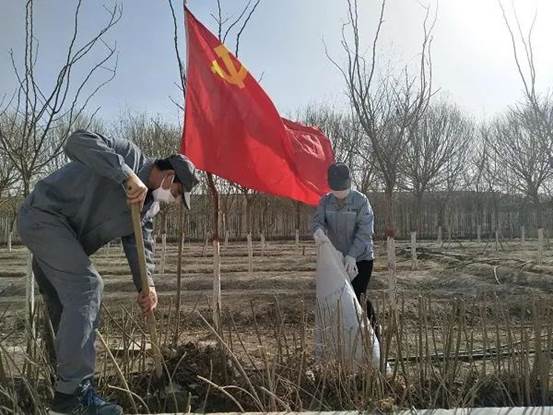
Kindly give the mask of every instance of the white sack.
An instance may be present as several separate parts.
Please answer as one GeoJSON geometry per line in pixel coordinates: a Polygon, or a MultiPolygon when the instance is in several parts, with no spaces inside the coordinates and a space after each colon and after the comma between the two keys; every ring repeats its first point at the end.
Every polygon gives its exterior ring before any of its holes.
{"type": "Polygon", "coordinates": [[[362,365],[364,361],[370,363],[376,370],[380,366],[380,348],[379,343],[367,318],[363,318],[363,310],[356,297],[352,286],[343,264],[342,255],[330,243],[324,243],[318,246],[316,277],[316,296],[317,300],[315,325],[315,349],[317,357],[322,360],[333,359],[351,363],[355,366],[362,365]],[[370,356],[364,356],[369,350],[370,356]]]}

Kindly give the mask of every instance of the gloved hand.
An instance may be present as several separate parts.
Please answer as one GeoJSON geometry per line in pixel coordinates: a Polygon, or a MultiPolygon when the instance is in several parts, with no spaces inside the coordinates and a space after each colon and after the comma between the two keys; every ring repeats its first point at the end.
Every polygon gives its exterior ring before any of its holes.
{"type": "Polygon", "coordinates": [[[323,243],[330,243],[330,240],[321,228],[318,228],[313,235],[313,237],[317,245],[319,245],[323,243]]]}
{"type": "Polygon", "coordinates": [[[356,259],[348,255],[344,259],[344,263],[345,269],[347,273],[350,278],[350,280],[356,277],[358,273],[357,262],[356,264],[356,259]]]}

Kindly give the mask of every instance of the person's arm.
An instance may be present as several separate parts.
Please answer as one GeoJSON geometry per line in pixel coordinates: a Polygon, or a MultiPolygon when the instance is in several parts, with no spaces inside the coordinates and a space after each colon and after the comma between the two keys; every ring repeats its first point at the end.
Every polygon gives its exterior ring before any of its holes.
{"type": "MultiPolygon", "coordinates": [[[[125,161],[123,149],[118,147],[113,139],[97,134],[83,130],[77,130],[68,139],[65,145],[64,149],[67,156],[70,160],[80,162],[89,168],[97,174],[110,179],[118,183],[123,184],[129,176],[134,174],[132,169],[125,161]]],[[[128,151],[132,146],[124,150],[128,151]]]]}
{"type": "MultiPolygon", "coordinates": [[[[146,262],[148,286],[155,287],[154,282],[152,277],[154,273],[155,266],[153,248],[154,244],[153,235],[153,220],[147,220],[142,227],[142,229],[146,262]]],[[[123,247],[128,261],[135,286],[140,293],[141,290],[141,284],[139,263],[136,240],[134,234],[134,233],[122,238],[123,247]]]]}
{"type": "Polygon", "coordinates": [[[147,190],[146,185],[142,182],[132,168],[125,162],[125,156],[129,161],[130,164],[136,163],[141,157],[140,151],[130,143],[125,140],[119,140],[117,141],[99,134],[92,133],[84,130],[77,130],[68,139],[64,148],[66,155],[73,161],[80,162],[97,174],[110,179],[124,186],[129,203],[139,203],[142,208],[146,196],[147,190]]]}
{"type": "Polygon", "coordinates": [[[374,227],[374,217],[372,209],[367,198],[364,195],[362,205],[359,210],[356,217],[356,229],[353,243],[347,255],[356,259],[361,256],[372,239],[374,227]]]}
{"type": "Polygon", "coordinates": [[[326,201],[324,195],[320,201],[312,218],[311,229],[313,234],[319,229],[326,231],[325,205],[326,201]]]}

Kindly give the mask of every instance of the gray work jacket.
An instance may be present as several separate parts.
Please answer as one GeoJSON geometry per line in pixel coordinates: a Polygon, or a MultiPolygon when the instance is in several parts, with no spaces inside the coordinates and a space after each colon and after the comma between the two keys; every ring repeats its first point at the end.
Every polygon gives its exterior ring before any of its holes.
{"type": "MultiPolygon", "coordinates": [[[[24,202],[25,207],[45,211],[67,222],[74,231],[76,239],[81,243],[86,254],[90,255],[115,238],[121,238],[123,246],[137,290],[141,290],[137,251],[133,229],[130,208],[127,203],[125,181],[133,171],[146,185],[154,162],[146,158],[136,145],[126,140],[110,138],[83,130],[78,130],[69,137],[64,150],[71,162],[37,183],[32,192],[24,202]]],[[[141,215],[149,286],[153,286],[154,259],[153,248],[153,217],[155,213],[153,198],[149,191],[141,215]]]]}
{"type": "Polygon", "coordinates": [[[322,197],[314,215],[312,221],[312,231],[314,232],[320,228],[326,231],[327,235],[337,250],[345,256],[349,255],[358,261],[374,259],[373,244],[374,220],[373,211],[367,198],[364,194],[352,189],[350,193],[341,204],[338,200],[332,193],[330,193],[322,197]]]}

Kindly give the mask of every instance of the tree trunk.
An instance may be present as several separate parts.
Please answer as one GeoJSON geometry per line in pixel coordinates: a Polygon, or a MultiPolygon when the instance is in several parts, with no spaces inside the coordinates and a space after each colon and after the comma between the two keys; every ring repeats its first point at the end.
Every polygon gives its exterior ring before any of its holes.
{"type": "Polygon", "coordinates": [[[251,195],[246,192],[245,194],[244,192],[246,207],[245,206],[246,220],[246,235],[248,234],[252,234],[253,232],[252,205],[251,195]]]}
{"type": "Polygon", "coordinates": [[[386,237],[396,238],[396,230],[394,220],[394,211],[393,190],[393,186],[386,186],[385,191],[385,233],[386,237]]]}
{"type": "Polygon", "coordinates": [[[412,214],[413,221],[411,225],[411,231],[417,232],[419,239],[423,239],[423,211],[422,207],[423,203],[423,197],[424,193],[421,191],[415,193],[415,211],[413,215],[412,214]]]}
{"type": "MultiPolygon", "coordinates": [[[[32,340],[35,336],[35,326],[34,322],[35,306],[35,296],[34,277],[32,269],[32,253],[28,249],[27,254],[26,286],[26,301],[27,309],[26,320],[27,346],[28,353],[30,350],[32,340]]],[[[30,177],[23,177],[23,183],[24,199],[30,194],[30,177]]],[[[18,219],[15,217],[14,221],[18,219]]]]}
{"type": "Polygon", "coordinates": [[[214,182],[213,177],[210,173],[207,174],[209,187],[213,197],[213,236],[214,268],[213,291],[212,305],[213,307],[213,321],[217,331],[221,330],[221,311],[222,307],[221,294],[220,254],[219,235],[219,222],[220,218],[219,205],[219,194],[214,182]]]}
{"type": "Polygon", "coordinates": [[[211,173],[207,173],[208,183],[212,195],[213,201],[213,240],[218,242],[219,238],[219,194],[214,182],[213,177],[211,173]]]}
{"type": "Polygon", "coordinates": [[[534,196],[533,194],[533,201],[535,206],[536,212],[536,225],[538,229],[543,228],[543,208],[540,200],[539,195],[535,194],[534,196]]]}

